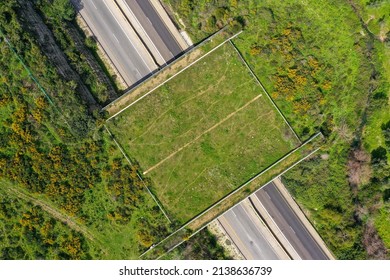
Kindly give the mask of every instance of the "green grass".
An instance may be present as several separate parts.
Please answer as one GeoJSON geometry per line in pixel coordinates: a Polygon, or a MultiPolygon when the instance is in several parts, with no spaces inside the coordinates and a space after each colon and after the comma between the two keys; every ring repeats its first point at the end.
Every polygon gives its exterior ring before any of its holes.
{"type": "MultiPolygon", "coordinates": [[[[110,195],[107,190],[109,186],[108,181],[103,181],[86,192],[81,214],[70,217],[90,233],[94,240],[84,239],[87,248],[84,254],[88,254],[87,259],[138,259],[140,253],[145,249],[141,246],[137,235],[140,228],[140,220],[146,220],[154,228],[167,226],[168,222],[163,215],[154,209],[156,204],[146,192],[141,205],[133,209],[131,220],[125,224],[120,224],[113,221],[108,218],[110,212],[114,211],[116,206],[119,205],[110,195]]],[[[66,216],[67,213],[50,200],[47,196],[39,194],[27,192],[20,186],[0,178],[0,201],[8,199],[21,205],[20,213],[26,212],[33,204],[29,201],[18,198],[18,196],[9,191],[5,191],[6,187],[9,189],[14,189],[41,201],[66,216]]],[[[18,224],[18,215],[9,220],[0,219],[0,234],[5,236],[18,235],[22,235],[22,231],[18,232],[18,228],[10,230],[13,224],[18,224]]],[[[34,242],[30,244],[21,237],[20,242],[12,245],[15,247],[21,246],[24,250],[28,250],[28,254],[17,256],[20,259],[34,259],[39,251],[39,246],[34,242]]],[[[122,158],[121,154],[104,132],[102,137],[110,152],[109,162],[116,158],[122,158]]],[[[56,233],[62,239],[61,235],[67,233],[72,230],[69,226],[58,221],[57,226],[60,233],[56,233]]],[[[49,259],[58,258],[55,252],[45,254],[45,257],[49,259]]],[[[55,219],[51,214],[41,209],[42,215],[48,218],[55,219]]],[[[1,207],[0,203],[0,218],[2,217],[1,207]]],[[[156,236],[153,238],[161,238],[164,236],[156,236]]],[[[4,241],[4,248],[8,242],[4,241]]],[[[49,250],[55,249],[49,246],[49,250]]],[[[0,243],[0,254],[2,248],[0,243]]],[[[161,234],[166,235],[163,231],[161,234]]]]}
{"type": "Polygon", "coordinates": [[[355,119],[360,107],[359,103],[362,98],[361,91],[356,89],[357,85],[356,76],[364,70],[361,68],[362,58],[358,51],[354,50],[355,38],[350,35],[358,31],[359,25],[348,4],[330,1],[312,1],[308,2],[300,1],[265,1],[258,4],[260,14],[256,17],[251,18],[250,24],[244,36],[238,38],[237,45],[257,74],[261,75],[261,80],[269,92],[274,93],[275,101],[284,113],[300,136],[309,135],[315,132],[324,120],[325,113],[331,112],[336,123],[341,119],[349,124],[355,119]],[[297,79],[291,78],[293,90],[287,94],[281,92],[281,87],[278,78],[287,76],[290,69],[295,70],[307,79],[307,84],[299,86],[297,79]],[[309,72],[308,63],[313,58],[318,61],[318,70],[309,72]],[[302,36],[282,36],[290,28],[301,31],[302,36]],[[250,48],[257,45],[262,49],[260,55],[250,55],[250,48]],[[262,16],[270,14],[266,7],[271,7],[274,15],[272,19],[262,16]],[[281,42],[275,49],[273,40],[281,42]],[[284,42],[285,38],[289,39],[289,45],[284,42]],[[329,83],[329,88],[325,89],[324,84],[329,83]],[[335,13],[344,15],[335,17],[335,13]],[[307,101],[307,107],[302,105],[307,101]],[[306,134],[306,130],[311,132],[306,134]]]}
{"type": "Polygon", "coordinates": [[[153,182],[153,189],[164,206],[173,217],[181,222],[185,222],[227,194],[271,164],[295,147],[298,143],[281,117],[272,106],[265,94],[247,70],[231,45],[226,44],[186,70],[142,100],[129,108],[109,123],[109,127],[130,157],[137,160],[146,174],[153,182]]]}
{"type": "Polygon", "coordinates": [[[386,34],[390,31],[390,15],[389,11],[390,7],[390,2],[387,0],[371,1],[373,0],[360,0],[360,2],[363,12],[362,20],[367,24],[369,30],[374,34],[379,37],[383,40],[390,35],[386,34]]]}
{"type": "MultiPolygon", "coordinates": [[[[109,191],[110,185],[109,178],[113,174],[108,174],[101,183],[96,185],[85,194],[85,201],[81,217],[88,228],[99,240],[99,244],[92,248],[96,254],[95,259],[138,259],[140,253],[145,249],[141,245],[138,238],[138,232],[141,228],[140,223],[141,220],[147,220],[151,227],[155,228],[168,226],[168,222],[159,210],[155,210],[156,205],[152,198],[145,189],[142,201],[138,206],[133,208],[131,218],[128,223],[122,224],[115,222],[109,218],[109,214],[114,211],[117,206],[122,206],[113,196],[109,191]]],[[[102,133],[104,144],[109,152],[108,164],[112,164],[114,159],[121,159],[126,166],[128,164],[118,149],[105,131],[102,133]]],[[[156,236],[153,238],[161,238],[161,236],[156,236]]],[[[162,236],[167,233],[161,232],[162,236]]]]}
{"type": "Polygon", "coordinates": [[[385,107],[381,110],[374,111],[370,118],[369,122],[364,132],[364,137],[365,145],[367,146],[367,150],[371,152],[373,150],[381,146],[385,147],[385,142],[381,127],[381,125],[390,121],[390,111],[388,111],[389,107],[385,107]]]}
{"type": "MultiPolygon", "coordinates": [[[[284,172],[298,164],[309,161],[312,158],[316,156],[315,151],[323,145],[323,137],[317,135],[290,153],[280,161],[249,182],[242,186],[235,193],[220,201],[202,215],[194,219],[183,228],[167,238],[143,257],[146,259],[155,259],[162,256],[164,253],[175,245],[185,240],[188,240],[191,234],[195,232],[216,218],[220,214],[225,212],[257,190],[262,186],[279,176],[284,172]],[[302,162],[301,162],[305,157],[309,157],[302,162]],[[309,155],[314,153],[314,155],[310,156],[309,155]]],[[[168,259],[175,257],[174,255],[179,250],[175,250],[171,253],[163,256],[168,259]]],[[[197,239],[197,234],[190,239],[194,238],[197,239]]]]}
{"type": "Polygon", "coordinates": [[[94,241],[90,240],[64,223],[57,219],[42,208],[31,202],[20,197],[17,193],[25,193],[15,184],[0,178],[0,259],[67,259],[71,258],[80,259],[86,259],[90,258],[90,250],[93,245],[94,241]],[[16,188],[16,194],[11,190],[16,188]]]}
{"type": "MultiPolygon", "coordinates": [[[[308,161],[286,174],[287,186],[303,208],[307,209],[313,224],[338,258],[343,259],[358,259],[367,257],[362,241],[363,227],[356,219],[356,194],[348,183],[347,164],[350,156],[351,142],[355,144],[359,141],[359,126],[363,124],[363,143],[368,153],[384,144],[380,125],[389,119],[389,104],[385,98],[370,101],[369,97],[381,92],[388,96],[388,79],[390,71],[389,48],[388,42],[383,42],[389,29],[389,1],[354,0],[350,1],[304,1],[300,0],[286,1],[238,1],[222,0],[213,2],[202,0],[191,6],[187,2],[178,0],[164,0],[171,4],[185,23],[187,31],[195,41],[210,32],[206,22],[213,16],[220,22],[229,17],[242,16],[245,20],[245,31],[234,41],[248,62],[300,137],[304,139],[321,128],[328,140],[323,152],[324,159],[308,161]],[[224,7],[229,15],[218,16],[219,10],[224,7]],[[368,24],[369,34],[360,20],[368,24]],[[368,112],[363,111],[370,103],[368,112]]],[[[377,206],[372,200],[365,207],[371,213],[377,206]]]]}
{"type": "MultiPolygon", "coordinates": [[[[390,91],[388,85],[381,88],[376,92],[382,92],[387,95],[387,100],[385,99],[382,100],[383,103],[382,106],[377,106],[373,111],[367,120],[367,123],[364,129],[363,134],[363,143],[367,151],[371,152],[375,149],[381,146],[384,147],[386,146],[384,137],[381,126],[386,123],[390,121],[390,91]]],[[[388,58],[390,54],[390,47],[382,46],[377,44],[376,46],[381,52],[379,57],[382,64],[383,77],[390,77],[390,62],[388,58]]],[[[390,161],[390,153],[388,153],[388,158],[390,161]]]]}
{"type": "MultiPolygon", "coordinates": [[[[300,137],[304,139],[317,132],[320,126],[327,121],[327,116],[332,115],[334,124],[345,123],[352,126],[361,112],[361,104],[364,100],[364,93],[361,89],[362,85],[366,85],[370,75],[364,64],[365,59],[361,51],[362,42],[368,35],[363,31],[358,19],[347,1],[304,1],[300,0],[290,1],[275,1],[271,0],[257,1],[237,1],[235,5],[229,0],[222,0],[212,4],[206,0],[200,0],[190,9],[189,4],[178,0],[164,0],[172,4],[173,8],[180,14],[187,27],[187,31],[195,41],[212,32],[206,28],[208,18],[218,14],[218,10],[224,7],[230,7],[228,14],[232,17],[241,16],[245,19],[246,25],[243,33],[234,41],[264,85],[300,137]],[[317,67],[310,67],[309,62],[313,59],[318,62],[317,67]],[[290,70],[297,71],[295,76],[291,75],[290,70]],[[306,82],[301,80],[299,76],[306,78],[306,82]],[[282,78],[284,83],[279,82],[282,78]]],[[[221,21],[229,16],[222,17],[216,16],[221,21]]]]}
{"type": "Polygon", "coordinates": [[[390,218],[389,214],[390,208],[388,204],[387,203],[387,208],[386,206],[380,209],[379,213],[376,215],[374,223],[375,223],[376,228],[378,231],[378,233],[385,244],[387,248],[390,248],[390,218]]]}

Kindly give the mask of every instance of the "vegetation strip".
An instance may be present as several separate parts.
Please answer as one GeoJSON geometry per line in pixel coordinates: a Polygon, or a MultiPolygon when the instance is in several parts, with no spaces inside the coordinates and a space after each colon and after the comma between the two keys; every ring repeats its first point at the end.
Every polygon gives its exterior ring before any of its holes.
{"type": "Polygon", "coordinates": [[[118,112],[108,118],[107,117],[107,121],[115,117],[133,105],[141,100],[166,83],[190,67],[194,64],[201,60],[205,57],[219,48],[227,42],[236,37],[243,32],[241,31],[227,39],[216,47],[193,62],[188,65],[178,72],[173,75],[163,82],[152,89],[144,95],[139,98],[122,109],[118,112]]]}

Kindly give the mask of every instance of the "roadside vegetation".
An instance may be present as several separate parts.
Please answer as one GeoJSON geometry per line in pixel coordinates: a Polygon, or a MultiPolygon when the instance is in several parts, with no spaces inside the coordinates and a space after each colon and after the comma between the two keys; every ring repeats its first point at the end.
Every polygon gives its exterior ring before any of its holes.
{"type": "Polygon", "coordinates": [[[78,28],[76,22],[76,11],[69,0],[58,0],[54,1],[48,0],[31,0],[35,8],[43,18],[45,22],[52,32],[58,44],[66,56],[72,67],[80,76],[83,82],[88,88],[98,103],[104,105],[113,100],[117,95],[114,88],[114,84],[106,75],[103,64],[99,64],[95,58],[94,54],[97,50],[96,42],[93,37],[86,37],[78,28]]]}
{"type": "Polygon", "coordinates": [[[291,1],[206,1],[192,1],[166,0],[181,19],[187,32],[197,41],[221,27],[234,21],[242,23],[244,31],[234,42],[302,139],[318,131],[322,131],[328,141],[318,156],[296,167],[284,177],[284,181],[324,239],[338,258],[347,259],[372,258],[377,259],[388,258],[390,223],[389,216],[389,154],[387,145],[389,114],[389,56],[390,52],[389,15],[390,5],[388,1],[291,1]]]}
{"type": "Polygon", "coordinates": [[[223,248],[219,245],[215,236],[208,231],[208,229],[203,229],[201,231],[186,242],[182,244],[164,256],[162,259],[167,260],[229,260],[230,258],[226,254],[223,248]]]}

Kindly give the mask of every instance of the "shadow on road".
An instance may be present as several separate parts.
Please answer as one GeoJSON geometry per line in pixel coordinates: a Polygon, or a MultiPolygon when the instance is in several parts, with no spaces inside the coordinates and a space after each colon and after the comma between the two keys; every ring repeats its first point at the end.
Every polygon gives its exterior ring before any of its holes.
{"type": "Polygon", "coordinates": [[[84,8],[84,3],[83,5],[82,0],[72,0],[70,1],[74,8],[76,12],[77,13],[84,8]]]}

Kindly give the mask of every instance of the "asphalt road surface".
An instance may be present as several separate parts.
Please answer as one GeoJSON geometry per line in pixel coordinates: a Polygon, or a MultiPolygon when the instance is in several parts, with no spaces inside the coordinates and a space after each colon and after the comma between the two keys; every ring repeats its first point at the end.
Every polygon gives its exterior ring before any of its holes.
{"type": "Polygon", "coordinates": [[[257,224],[260,223],[260,220],[254,221],[249,214],[241,204],[239,204],[227,212],[221,217],[219,219],[224,228],[240,250],[246,259],[263,260],[271,260],[282,259],[277,254],[270,243],[263,234],[262,231],[257,224]]]}
{"type": "Polygon", "coordinates": [[[72,0],[72,2],[80,13],[91,29],[95,36],[102,46],[123,78],[129,86],[135,83],[155,70],[157,67],[150,56],[148,56],[147,50],[139,47],[135,40],[139,40],[135,33],[118,14],[119,10],[111,0],[72,0]]]}
{"type": "Polygon", "coordinates": [[[288,204],[275,185],[274,185],[273,181],[255,193],[256,195],[279,228],[302,259],[322,260],[329,259],[313,238],[295,213],[288,204]]]}
{"type": "Polygon", "coordinates": [[[124,0],[130,8],[145,31],[148,35],[151,40],[156,47],[163,58],[166,62],[172,59],[182,52],[182,49],[161,18],[149,0],[124,0]]]}

